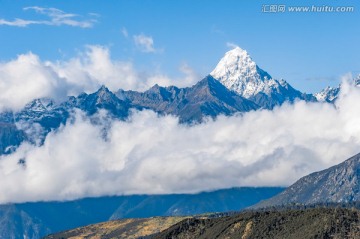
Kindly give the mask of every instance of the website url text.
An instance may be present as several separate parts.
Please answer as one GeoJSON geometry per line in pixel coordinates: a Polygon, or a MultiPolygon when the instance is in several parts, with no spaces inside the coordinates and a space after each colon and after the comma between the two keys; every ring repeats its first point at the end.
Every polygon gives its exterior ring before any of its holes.
{"type": "Polygon", "coordinates": [[[268,5],[262,5],[262,10],[260,10],[264,13],[274,13],[297,12],[302,13],[300,12],[319,13],[347,13],[354,12],[355,8],[352,6],[330,6],[326,5],[318,6],[313,5],[311,6],[294,6],[278,5],[270,4],[268,5]]]}

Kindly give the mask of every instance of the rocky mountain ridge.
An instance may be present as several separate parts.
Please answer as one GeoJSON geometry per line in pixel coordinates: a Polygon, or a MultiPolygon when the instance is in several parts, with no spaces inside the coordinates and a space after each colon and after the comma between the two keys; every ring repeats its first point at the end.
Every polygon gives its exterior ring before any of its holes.
{"type": "Polygon", "coordinates": [[[315,172],[300,179],[281,193],[252,207],[254,208],[259,208],[295,204],[306,204],[304,205],[322,203],[343,203],[360,201],[360,154],[358,154],[341,163],[330,168],[317,172],[315,172]]]}

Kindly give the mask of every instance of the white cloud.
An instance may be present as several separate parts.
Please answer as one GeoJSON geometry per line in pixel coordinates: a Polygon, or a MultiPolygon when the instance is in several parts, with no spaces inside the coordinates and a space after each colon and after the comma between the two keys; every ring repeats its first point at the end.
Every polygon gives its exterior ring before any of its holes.
{"type": "Polygon", "coordinates": [[[200,75],[192,68],[185,62],[180,65],[179,70],[182,74],[183,75],[175,78],[171,78],[168,76],[164,74],[158,73],[148,77],[147,79],[148,85],[153,85],[157,84],[161,86],[169,86],[174,85],[178,87],[187,87],[191,86],[195,84],[201,79],[202,79],[200,75]]]}
{"type": "Polygon", "coordinates": [[[96,45],[89,45],[80,53],[77,56],[65,61],[42,61],[36,54],[30,53],[19,55],[16,59],[6,62],[0,64],[0,112],[6,109],[12,109],[16,110],[20,109],[35,98],[50,97],[56,100],[60,100],[70,95],[77,95],[83,92],[91,93],[95,91],[102,85],[106,85],[110,90],[115,91],[119,89],[145,91],[155,84],[159,84],[163,86],[175,85],[180,86],[190,86],[198,80],[196,74],[189,66],[185,64],[181,66],[180,70],[185,77],[171,78],[160,72],[144,72],[140,74],[131,61],[120,61],[111,59],[110,51],[107,47],[96,45]]]}
{"type": "Polygon", "coordinates": [[[51,96],[55,98],[60,98],[66,94],[66,83],[56,73],[52,68],[43,64],[37,56],[31,53],[19,55],[17,59],[4,63],[0,63],[0,111],[6,109],[18,109],[22,107],[31,100],[35,98],[51,96]]]}
{"type": "Polygon", "coordinates": [[[153,53],[156,51],[154,47],[154,42],[152,37],[151,36],[147,36],[143,34],[139,34],[141,35],[135,35],[133,36],[135,44],[138,48],[141,51],[147,53],[153,53]]]}
{"type": "Polygon", "coordinates": [[[185,80],[182,78],[171,78],[160,72],[144,72],[140,73],[131,62],[112,60],[111,58],[109,49],[106,47],[95,45],[97,46],[87,46],[87,50],[79,56],[64,62],[48,63],[53,67],[54,71],[58,73],[60,77],[65,79],[71,84],[72,88],[71,95],[77,94],[82,91],[88,92],[92,92],[96,90],[102,85],[106,85],[110,90],[115,91],[119,89],[144,91],[156,84],[164,86],[174,85],[187,86],[193,82],[195,73],[188,66],[188,71],[185,75],[185,80]]]}
{"type": "Polygon", "coordinates": [[[177,193],[192,192],[237,186],[262,186],[289,185],[302,176],[317,170],[323,169],[338,163],[358,152],[360,145],[360,127],[358,123],[360,116],[360,109],[354,106],[354,102],[360,102],[360,89],[346,86],[335,108],[331,104],[298,102],[293,105],[286,104],[271,111],[262,110],[231,117],[220,117],[215,121],[210,120],[206,123],[192,126],[178,125],[178,119],[172,116],[158,117],[155,113],[148,111],[134,113],[128,122],[113,121],[106,139],[103,138],[101,125],[93,126],[83,114],[78,113],[75,122],[49,134],[43,146],[39,147],[24,144],[13,154],[0,157],[0,176],[2,180],[0,187],[0,203],[45,200],[61,200],[92,196],[123,194],[154,193],[177,193]],[[26,166],[17,164],[19,159],[26,159],[26,166]]]}
{"type": "MultiPolygon", "coordinates": [[[[22,10],[32,10],[41,15],[45,15],[49,19],[41,20],[28,20],[16,18],[15,20],[10,20],[0,19],[0,25],[14,26],[19,27],[25,27],[29,25],[46,25],[57,26],[66,25],[76,27],[87,28],[91,28],[97,20],[95,18],[82,20],[77,20],[82,16],[76,15],[78,14],[67,13],[59,9],[53,8],[46,8],[35,6],[30,7],[26,7],[22,10]]],[[[94,15],[94,13],[89,14],[94,17],[99,17],[94,15]]]]}
{"type": "Polygon", "coordinates": [[[11,21],[6,20],[4,19],[0,19],[0,25],[15,26],[19,27],[23,27],[27,26],[31,24],[39,24],[38,21],[27,20],[21,19],[16,18],[15,20],[11,21]]]}
{"type": "Polygon", "coordinates": [[[77,56],[67,61],[59,62],[49,62],[46,64],[50,65],[59,76],[67,81],[69,85],[68,95],[76,95],[83,91],[88,92],[94,92],[102,85],[106,85],[111,90],[115,91],[120,88],[127,89],[136,89],[141,88],[144,83],[144,81],[139,80],[139,77],[131,62],[119,61],[115,61],[111,59],[110,52],[108,48],[96,45],[90,45],[86,47],[86,51],[81,53],[77,56]]]}
{"type": "Polygon", "coordinates": [[[201,77],[195,70],[188,65],[188,63],[184,62],[180,67],[179,69],[185,76],[186,77],[180,80],[179,79],[179,84],[183,85],[184,87],[187,86],[195,84],[201,77]]]}

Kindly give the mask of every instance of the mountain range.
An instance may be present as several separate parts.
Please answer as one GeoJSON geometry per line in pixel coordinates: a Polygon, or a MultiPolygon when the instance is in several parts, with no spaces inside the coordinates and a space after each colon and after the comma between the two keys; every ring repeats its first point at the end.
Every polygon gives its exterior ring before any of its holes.
{"type": "MultiPolygon", "coordinates": [[[[107,110],[112,118],[124,120],[130,115],[132,109],[141,110],[145,109],[152,110],[161,115],[171,114],[179,118],[180,123],[200,123],[207,117],[215,118],[219,115],[232,115],[236,113],[243,113],[254,110],[265,109],[271,109],[284,103],[302,100],[309,102],[333,102],[337,99],[341,86],[334,88],[329,87],[314,95],[303,93],[295,89],[287,81],[274,79],[256,64],[245,50],[237,47],[225,54],[213,71],[202,80],[190,87],[180,88],[173,86],[164,87],[155,85],[146,91],[140,92],[120,89],[113,93],[103,85],[99,90],[91,94],[83,93],[77,96],[70,96],[61,103],[49,98],[35,99],[27,104],[24,108],[18,111],[8,111],[0,113],[0,154],[8,154],[12,152],[25,140],[35,144],[41,144],[49,132],[66,123],[74,110],[79,109],[91,116],[101,109],[107,110]]],[[[355,81],[357,85],[360,81],[360,76],[355,81]]]]}

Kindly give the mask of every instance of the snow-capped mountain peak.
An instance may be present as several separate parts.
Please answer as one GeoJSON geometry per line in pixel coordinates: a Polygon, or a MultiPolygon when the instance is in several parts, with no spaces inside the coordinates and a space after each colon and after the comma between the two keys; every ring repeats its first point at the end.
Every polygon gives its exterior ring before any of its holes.
{"type": "MultiPolygon", "coordinates": [[[[323,102],[334,102],[338,98],[342,87],[342,83],[336,87],[332,87],[328,86],[324,89],[318,93],[314,94],[314,95],[318,101],[323,102]]],[[[357,77],[353,78],[351,82],[348,82],[352,85],[356,87],[360,87],[360,73],[357,77]]]]}
{"type": "MultiPolygon", "coordinates": [[[[247,73],[255,73],[256,71],[256,64],[252,59],[246,50],[243,49],[239,47],[235,47],[235,48],[227,52],[226,53],[224,57],[222,58],[217,67],[213,72],[216,73],[217,71],[221,71],[226,70],[230,73],[236,70],[244,70],[249,72],[247,73]]],[[[220,73],[222,72],[217,72],[220,73]]]]}
{"type": "Polygon", "coordinates": [[[272,109],[274,106],[279,105],[286,101],[293,102],[297,99],[302,99],[308,101],[316,101],[315,97],[301,93],[301,92],[293,88],[289,83],[282,79],[279,81],[273,78],[265,71],[260,68],[251,57],[246,50],[244,50],[239,47],[235,47],[235,48],[227,52],[217,65],[216,68],[209,74],[214,78],[221,82],[225,87],[243,97],[251,100],[263,108],[272,109]]]}
{"type": "Polygon", "coordinates": [[[244,50],[239,47],[235,47],[235,48],[227,52],[217,65],[215,69],[209,74],[217,79],[224,85],[229,89],[232,90],[245,97],[248,98],[255,95],[260,92],[263,92],[269,94],[274,85],[280,84],[278,82],[273,80],[271,76],[266,72],[258,67],[246,50],[244,50]]]}
{"type": "Polygon", "coordinates": [[[29,110],[35,112],[43,112],[52,110],[54,108],[55,104],[54,100],[53,100],[49,98],[38,98],[40,99],[35,99],[27,104],[25,107],[26,110],[29,110]]]}
{"type": "Polygon", "coordinates": [[[332,102],[337,98],[340,91],[340,86],[335,88],[333,87],[328,86],[320,92],[314,95],[319,102],[332,102]]]}

